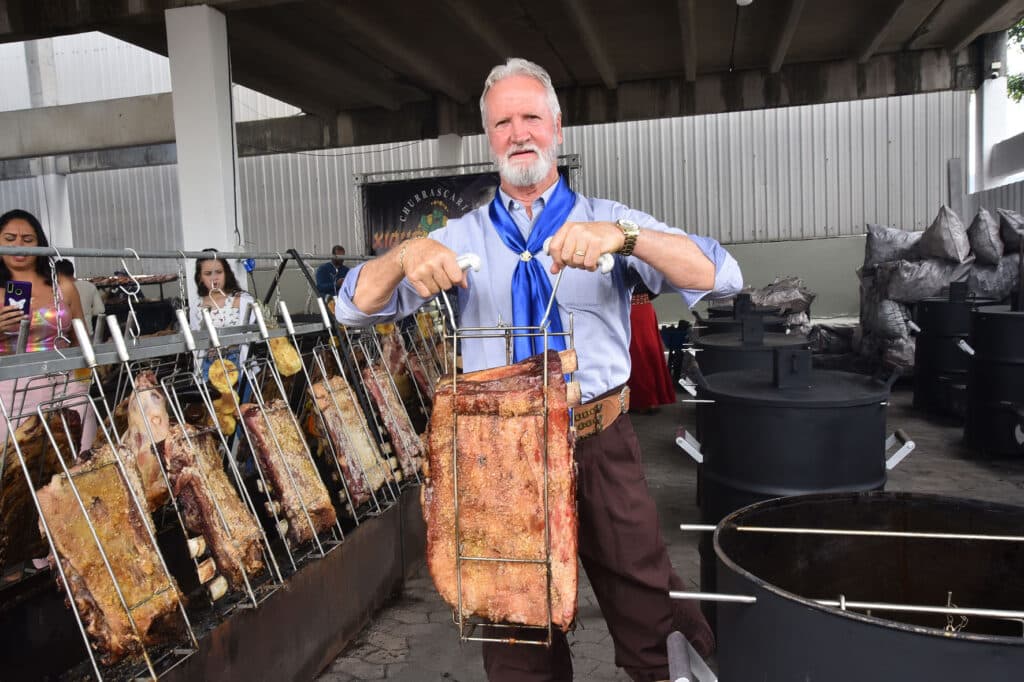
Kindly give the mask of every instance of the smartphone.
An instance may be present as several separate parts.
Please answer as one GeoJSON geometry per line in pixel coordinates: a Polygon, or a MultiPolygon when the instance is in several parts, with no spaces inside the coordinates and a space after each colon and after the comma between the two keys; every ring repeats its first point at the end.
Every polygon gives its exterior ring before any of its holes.
{"type": "Polygon", "coordinates": [[[13,280],[7,280],[4,292],[4,306],[18,306],[27,317],[30,312],[32,284],[29,282],[13,280]]]}

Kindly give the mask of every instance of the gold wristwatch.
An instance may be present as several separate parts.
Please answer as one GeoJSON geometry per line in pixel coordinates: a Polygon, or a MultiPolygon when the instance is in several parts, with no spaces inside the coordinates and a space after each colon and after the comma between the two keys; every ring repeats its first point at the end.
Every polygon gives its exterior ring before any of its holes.
{"type": "Polygon", "coordinates": [[[624,243],[620,250],[616,252],[620,255],[627,256],[632,254],[641,228],[634,222],[625,218],[619,218],[615,224],[622,230],[624,237],[624,243]]]}

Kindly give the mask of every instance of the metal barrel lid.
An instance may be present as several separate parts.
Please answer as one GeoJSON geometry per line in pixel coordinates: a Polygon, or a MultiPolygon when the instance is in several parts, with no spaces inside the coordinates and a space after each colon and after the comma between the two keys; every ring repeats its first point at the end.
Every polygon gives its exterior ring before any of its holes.
{"type": "Polygon", "coordinates": [[[806,335],[798,334],[787,334],[775,332],[765,332],[761,343],[746,343],[739,332],[730,332],[705,335],[700,337],[695,342],[695,346],[703,348],[712,348],[716,350],[745,352],[769,350],[778,347],[791,347],[795,348],[806,347],[809,341],[806,335]]]}
{"type": "Polygon", "coordinates": [[[762,406],[823,408],[860,406],[888,400],[892,379],[887,383],[873,377],[847,372],[828,370],[811,370],[811,351],[803,349],[775,348],[773,371],[761,370],[738,370],[719,372],[707,377],[699,397],[712,399],[717,402],[736,403],[762,406]]]}

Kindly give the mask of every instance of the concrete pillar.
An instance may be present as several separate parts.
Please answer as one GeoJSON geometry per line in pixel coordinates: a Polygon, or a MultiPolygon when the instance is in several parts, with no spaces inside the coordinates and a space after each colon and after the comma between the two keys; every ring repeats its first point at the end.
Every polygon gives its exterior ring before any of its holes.
{"type": "Polygon", "coordinates": [[[455,134],[443,134],[438,137],[438,165],[443,166],[451,166],[458,165],[463,163],[463,140],[462,136],[455,134]]]}
{"type": "MultiPolygon", "coordinates": [[[[59,247],[72,247],[73,243],[69,202],[67,175],[58,169],[59,163],[55,157],[41,157],[39,161],[39,173],[35,176],[39,218],[48,236],[50,243],[59,247]]],[[[52,38],[24,42],[24,50],[30,97],[30,107],[35,108],[54,106],[60,104],[58,96],[58,84],[52,38]]]]}
{"type": "Polygon", "coordinates": [[[982,36],[982,81],[975,93],[974,168],[973,192],[980,192],[997,185],[998,177],[992,170],[992,149],[1007,137],[1009,100],[1006,93],[1006,32],[1000,32],[982,36]]]}
{"type": "MultiPolygon", "coordinates": [[[[204,4],[166,10],[165,15],[177,154],[177,169],[181,210],[182,245],[185,250],[217,249],[226,251],[239,250],[243,234],[237,209],[237,153],[234,136],[228,45],[225,16],[204,4]]],[[[244,269],[237,263],[231,263],[241,284],[245,282],[244,269]]],[[[194,284],[189,277],[189,295],[195,297],[194,284]]]]}

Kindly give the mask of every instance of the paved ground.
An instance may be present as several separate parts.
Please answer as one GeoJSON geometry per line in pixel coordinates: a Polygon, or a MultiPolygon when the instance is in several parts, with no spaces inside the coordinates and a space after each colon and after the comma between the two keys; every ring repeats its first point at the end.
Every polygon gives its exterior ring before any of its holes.
{"type": "MultiPolygon", "coordinates": [[[[460,643],[450,610],[438,597],[427,574],[423,569],[318,679],[322,682],[381,679],[426,682],[432,680],[476,682],[484,680],[479,643],[460,643]]],[[[926,417],[910,408],[911,396],[909,389],[897,389],[888,416],[889,431],[902,427],[917,443],[917,450],[890,474],[888,490],[926,492],[1024,504],[1024,461],[980,461],[972,458],[969,451],[961,445],[961,428],[955,424],[926,417]]],[[[694,406],[679,404],[662,408],[657,414],[632,416],[644,450],[648,482],[659,507],[663,532],[676,570],[696,588],[699,572],[696,537],[679,532],[678,523],[699,521],[695,498],[696,465],[674,445],[674,433],[681,423],[692,429],[694,406]]],[[[583,571],[581,570],[579,629],[570,636],[577,679],[599,682],[629,679],[614,663],[611,641],[583,571]]]]}

